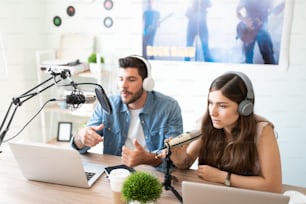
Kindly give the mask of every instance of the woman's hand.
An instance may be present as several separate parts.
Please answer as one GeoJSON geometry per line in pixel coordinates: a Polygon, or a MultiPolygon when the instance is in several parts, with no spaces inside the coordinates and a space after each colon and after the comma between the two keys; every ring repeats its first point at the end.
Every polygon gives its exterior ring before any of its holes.
{"type": "MultiPolygon", "coordinates": [[[[188,144],[186,144],[181,146],[173,148],[170,147],[171,153],[171,154],[170,158],[174,165],[178,167],[179,168],[181,168],[181,164],[179,164],[184,162],[185,154],[187,157],[186,152],[186,150],[188,146],[188,144]]],[[[162,151],[157,153],[156,158],[166,158],[166,157],[168,154],[169,149],[165,148],[167,149],[162,150],[162,151]]],[[[166,139],[165,138],[164,144],[169,143],[173,138],[171,137],[166,139]]]]}
{"type": "Polygon", "coordinates": [[[225,180],[227,173],[225,171],[221,171],[220,169],[207,165],[199,165],[197,172],[196,172],[199,177],[207,181],[218,183],[222,183],[223,184],[225,180]]]}

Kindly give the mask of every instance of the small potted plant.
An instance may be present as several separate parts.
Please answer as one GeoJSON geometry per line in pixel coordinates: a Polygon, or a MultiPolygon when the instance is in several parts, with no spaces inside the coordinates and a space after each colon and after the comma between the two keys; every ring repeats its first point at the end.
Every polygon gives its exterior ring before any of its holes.
{"type": "Polygon", "coordinates": [[[123,200],[129,203],[138,203],[142,204],[153,203],[159,198],[162,192],[162,185],[156,177],[148,173],[144,172],[136,172],[132,174],[128,176],[128,177],[123,184],[122,191],[123,200]]]}
{"type": "MultiPolygon", "coordinates": [[[[89,67],[92,73],[96,74],[97,70],[98,72],[97,59],[97,53],[92,53],[88,58],[87,60],[89,65],[89,67]]],[[[100,57],[100,63],[103,64],[104,64],[104,59],[101,55],[100,57]]]]}

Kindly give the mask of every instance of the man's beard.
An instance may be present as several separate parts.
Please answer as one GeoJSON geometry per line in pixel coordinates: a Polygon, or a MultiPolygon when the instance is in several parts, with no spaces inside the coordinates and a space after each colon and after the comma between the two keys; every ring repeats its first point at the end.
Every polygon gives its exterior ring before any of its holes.
{"type": "Polygon", "coordinates": [[[126,101],[122,101],[127,105],[128,105],[135,102],[142,96],[144,89],[142,88],[140,89],[138,90],[140,91],[138,91],[131,96],[133,96],[130,100],[126,101]]]}

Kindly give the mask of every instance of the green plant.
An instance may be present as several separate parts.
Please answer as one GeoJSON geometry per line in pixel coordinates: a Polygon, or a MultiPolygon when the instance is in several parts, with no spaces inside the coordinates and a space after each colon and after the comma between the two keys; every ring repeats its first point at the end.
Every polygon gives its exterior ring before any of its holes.
{"type": "MultiPolygon", "coordinates": [[[[92,53],[88,58],[88,63],[97,63],[97,58],[96,53],[92,53]]],[[[101,55],[100,60],[100,61],[103,65],[104,62],[104,59],[101,55]]]]}
{"type": "Polygon", "coordinates": [[[124,200],[128,202],[137,201],[141,203],[142,204],[144,204],[148,202],[153,202],[157,200],[160,196],[162,192],[162,185],[157,178],[150,174],[145,172],[136,172],[129,175],[129,176],[123,184],[122,191],[122,195],[124,200]]]}

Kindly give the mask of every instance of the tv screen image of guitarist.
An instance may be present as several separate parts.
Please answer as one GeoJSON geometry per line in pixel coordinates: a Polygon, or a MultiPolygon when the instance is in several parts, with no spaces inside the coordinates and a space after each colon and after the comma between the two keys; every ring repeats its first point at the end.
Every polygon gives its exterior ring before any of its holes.
{"type": "MultiPolygon", "coordinates": [[[[159,26],[173,15],[173,13],[168,14],[168,15],[161,19],[160,20],[160,15],[158,11],[148,9],[150,10],[146,10],[143,15],[144,24],[143,37],[143,57],[147,58],[147,47],[150,46],[154,46],[155,34],[156,36],[157,29],[159,26]]],[[[153,59],[153,56],[150,56],[150,59],[153,59]]]]}
{"type": "MultiPolygon", "coordinates": [[[[244,21],[240,21],[237,26],[236,31],[237,32],[236,39],[240,39],[245,45],[252,43],[255,39],[259,30],[261,29],[264,24],[264,22],[258,17],[252,19],[250,18],[246,19],[246,21],[249,21],[248,24],[253,26],[248,26],[244,21]]],[[[283,10],[285,6],[285,2],[283,2],[279,4],[272,9],[271,10],[268,15],[274,14],[278,14],[279,13],[283,10]]]]}
{"type": "Polygon", "coordinates": [[[152,24],[144,28],[144,31],[143,34],[145,38],[148,34],[149,35],[156,30],[159,26],[173,15],[173,13],[171,13],[169,14],[160,20],[159,19],[158,23],[152,24]]]}

